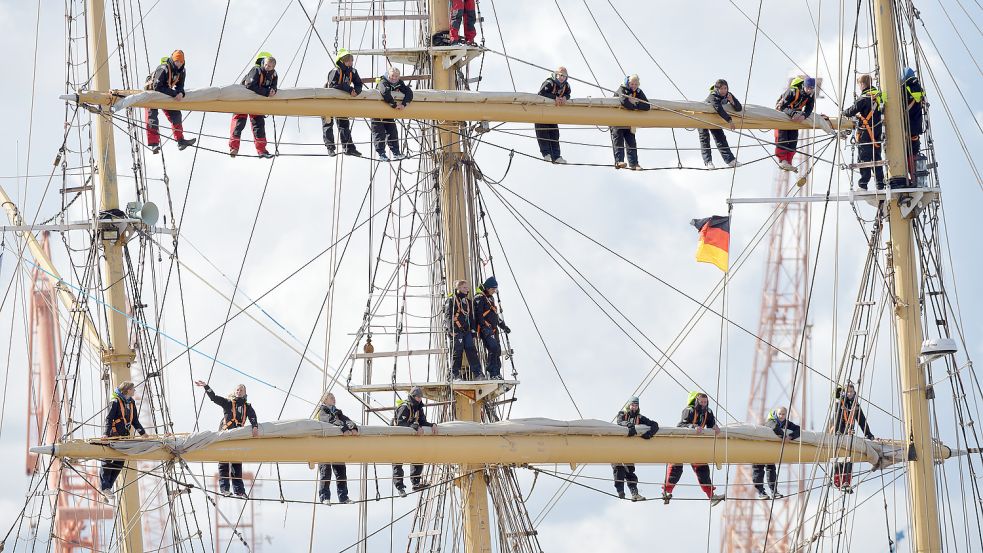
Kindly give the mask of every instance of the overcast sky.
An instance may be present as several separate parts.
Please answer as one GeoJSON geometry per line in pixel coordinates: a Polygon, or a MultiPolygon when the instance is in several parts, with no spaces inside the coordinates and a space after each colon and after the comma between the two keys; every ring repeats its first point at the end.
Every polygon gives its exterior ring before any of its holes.
{"type": "MultiPolygon", "coordinates": [[[[484,173],[660,278],[664,284],[599,248],[500,188],[505,197],[599,292],[590,292],[612,314],[601,293],[631,322],[613,316],[638,344],[632,342],[539,247],[488,186],[482,187],[494,233],[492,252],[520,384],[511,417],[610,419],[647,375],[698,308],[690,298],[705,298],[721,277],[717,268],[692,261],[697,235],[688,220],[727,212],[727,197],[773,196],[775,166],[759,132],[742,137],[738,157],[749,164],[735,171],[662,170],[633,173],[613,170],[606,128],[563,129],[563,156],[584,166],[557,167],[541,163],[529,126],[508,123],[486,137],[474,156],[484,173]]],[[[186,114],[186,130],[202,128],[201,150],[180,152],[168,141],[163,157],[145,155],[151,197],[169,221],[182,215],[182,291],[171,281],[162,328],[170,411],[179,432],[196,428],[191,378],[208,378],[219,391],[244,381],[261,420],[307,417],[322,388],[323,373],[296,354],[311,335],[310,357],[322,357],[330,334],[329,366],[348,377],[347,354],[366,305],[367,267],[376,255],[366,227],[357,231],[341,259],[329,332],[317,319],[330,274],[330,256],[323,256],[260,301],[263,311],[249,311],[290,345],[243,316],[200,344],[195,355],[179,357],[185,343],[197,341],[225,319],[229,295],[242,265],[238,301],[265,293],[329,245],[333,210],[342,234],[366,217],[358,214],[374,166],[367,160],[323,158],[317,119],[276,119],[283,154],[274,162],[225,156],[229,115],[186,114]],[[294,397],[283,400],[295,374],[294,397]]],[[[701,100],[714,80],[724,76],[745,103],[771,106],[789,77],[803,71],[823,78],[826,93],[816,109],[831,114],[851,77],[838,60],[850,51],[853,9],[833,2],[763,2],[759,34],[740,10],[755,18],[758,2],[612,2],[641,40],[637,42],[607,1],[562,2],[564,19],[553,2],[500,2],[482,2],[486,46],[515,58],[509,63],[495,52],[471,63],[471,77],[481,72],[481,91],[536,91],[546,72],[526,63],[569,68],[575,97],[608,95],[580,80],[614,89],[628,73],[638,73],[649,98],[701,100]]],[[[296,0],[233,2],[223,29],[224,1],[141,1],[146,21],[126,42],[137,84],[161,56],[181,47],[187,55],[189,89],[215,84],[237,83],[256,51],[270,51],[279,58],[280,86],[320,86],[329,68],[333,44],[354,49],[380,45],[381,27],[335,32],[336,4],[301,2],[316,21],[316,36],[306,41],[307,18],[296,0]]],[[[936,2],[918,6],[937,51],[918,28],[938,84],[925,77],[945,204],[948,289],[969,347],[970,359],[983,354],[980,297],[974,281],[981,268],[974,224],[983,194],[963,151],[983,152],[980,106],[966,105],[983,77],[963,45],[979,50],[983,9],[948,7],[956,32],[936,2]],[[964,148],[950,122],[957,122],[964,148]]],[[[0,141],[5,162],[0,181],[22,210],[42,222],[60,210],[62,178],[46,179],[63,136],[66,44],[64,3],[0,2],[0,29],[7,40],[7,76],[0,97],[8,108],[0,141]]],[[[736,326],[757,330],[767,243],[754,237],[769,216],[770,205],[739,205],[733,211],[730,260],[748,259],[733,275],[723,309],[734,324],[722,327],[717,316],[703,317],[641,395],[642,412],[666,425],[674,425],[688,391],[698,385],[719,398],[723,422],[745,421],[755,341],[736,326]]],[[[816,272],[812,289],[807,428],[822,430],[830,397],[829,375],[837,371],[867,248],[858,215],[869,222],[873,208],[846,204],[811,207],[810,268],[816,272]]],[[[657,543],[697,550],[717,550],[723,505],[711,511],[703,501],[629,504],[575,485],[537,528],[544,550],[614,550],[657,543]]],[[[6,531],[23,505],[30,478],[22,476],[27,379],[23,306],[15,294],[5,301],[0,334],[12,337],[5,359],[0,447],[12,480],[0,491],[0,530],[6,531]]],[[[883,497],[875,480],[850,500],[861,504],[845,531],[862,551],[887,551],[887,534],[906,529],[904,486],[889,487],[883,497]],[[889,506],[889,531],[884,526],[885,500],[889,506]]],[[[300,550],[310,544],[312,512],[308,505],[263,502],[259,532],[273,542],[267,550],[300,550]]],[[[701,167],[695,130],[642,130],[637,134],[644,167],[701,167]]],[[[888,312],[880,326],[878,357],[862,386],[871,403],[897,414],[897,372],[888,347],[894,337],[888,312]]],[[[357,507],[317,507],[314,549],[340,551],[356,540],[357,507]]],[[[531,515],[542,513],[561,481],[548,477],[519,472],[531,515]]],[[[849,190],[849,173],[832,170],[833,146],[814,172],[813,190],[849,190]]],[[[129,140],[116,132],[121,201],[135,199],[129,140]]],[[[950,387],[937,373],[940,436],[948,443],[956,441],[950,387]]],[[[413,506],[407,499],[370,506],[371,531],[413,506]]],[[[370,540],[370,550],[403,549],[408,526],[404,522],[370,540]]],[[[870,407],[870,425],[879,437],[901,437],[900,425],[886,413],[870,407]]],[[[395,175],[384,166],[373,180],[373,210],[388,202],[395,175]]],[[[642,494],[657,497],[664,466],[639,466],[642,494]]],[[[88,415],[101,404],[102,391],[88,368],[81,397],[88,415]]],[[[416,39],[398,21],[384,27],[389,46],[416,39]]],[[[312,500],[313,483],[284,483],[284,493],[291,499],[312,500]]],[[[870,70],[873,50],[862,21],[858,69],[870,70]]],[[[381,60],[363,56],[355,62],[364,79],[382,72],[381,60]]],[[[222,413],[209,403],[198,418],[203,429],[214,429],[222,413]]],[[[149,259],[161,294],[170,260],[149,259]]],[[[311,479],[314,473],[305,467],[280,467],[283,479],[311,479]]],[[[5,289],[14,274],[15,259],[5,250],[0,275],[5,289]]],[[[401,380],[427,371],[420,359],[398,367],[401,380]]],[[[69,210],[67,220],[82,220],[91,206],[85,197],[69,210]]],[[[952,465],[948,492],[958,507],[962,486],[952,465]]],[[[350,414],[358,413],[358,403],[340,388],[339,405],[350,414]]],[[[65,246],[54,245],[63,274],[72,274],[65,246]]],[[[585,469],[589,477],[610,478],[607,465],[585,469]]],[[[368,125],[355,123],[355,141],[369,141],[368,125]]],[[[210,519],[199,501],[198,522],[208,536],[210,519]]],[[[267,482],[258,496],[278,498],[276,482],[267,482]]],[[[113,52],[113,87],[122,87],[117,55],[113,52]]],[[[608,480],[583,480],[584,484],[612,493],[608,480]]],[[[376,378],[386,382],[394,366],[385,361],[376,378]]],[[[684,487],[676,496],[702,498],[698,488],[684,487]]],[[[394,349],[391,337],[379,336],[377,350],[394,349]]],[[[733,479],[734,471],[714,471],[715,482],[733,479]]],[[[381,256],[391,262],[398,256],[391,243],[381,256]]],[[[85,248],[84,236],[72,236],[71,247],[85,248]]],[[[771,404],[788,400],[773,386],[771,404]]],[[[383,226],[379,219],[373,227],[376,248],[383,226]]],[[[380,316],[396,312],[392,302],[380,308],[380,316]]],[[[403,173],[403,183],[413,186],[417,175],[403,173]]],[[[412,255],[418,263],[427,255],[422,246],[412,255]]],[[[682,483],[696,483],[687,468],[682,483]]],[[[149,277],[143,294],[154,294],[149,277]]],[[[390,12],[404,3],[386,2],[390,12]]]]}

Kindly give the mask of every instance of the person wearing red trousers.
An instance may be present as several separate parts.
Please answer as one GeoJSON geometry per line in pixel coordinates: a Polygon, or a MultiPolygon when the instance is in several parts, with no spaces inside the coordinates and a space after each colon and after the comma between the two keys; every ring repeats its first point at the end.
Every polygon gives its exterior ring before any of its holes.
{"type": "MultiPolygon", "coordinates": [[[[683,411],[677,427],[688,428],[694,428],[697,434],[702,434],[706,428],[712,429],[715,435],[719,435],[720,430],[712,411],[708,406],[708,396],[701,392],[690,393],[690,398],[687,406],[683,411]]],[[[708,464],[692,464],[691,466],[696,475],[701,487],[713,506],[718,504],[725,499],[724,495],[715,494],[708,464]]],[[[672,492],[681,477],[683,470],[683,464],[672,464],[667,467],[666,479],[663,488],[662,500],[667,505],[672,498],[672,492]]]]}
{"type": "MultiPolygon", "coordinates": [[[[145,89],[163,93],[179,101],[185,97],[184,85],[186,76],[185,63],[185,53],[181,50],[175,50],[169,57],[161,59],[161,63],[147,81],[145,89]]],[[[157,154],[161,151],[159,129],[158,109],[145,109],[147,137],[147,144],[153,154],[157,154]]],[[[173,135],[180,151],[195,143],[197,139],[185,139],[183,131],[182,116],[180,110],[163,110],[166,117],[171,124],[173,135]]]]}
{"type": "MultiPolygon", "coordinates": [[[[269,97],[275,96],[277,92],[277,74],[275,70],[276,60],[269,52],[261,52],[258,56],[254,65],[241,84],[258,95],[269,97]]],[[[246,119],[250,119],[257,153],[260,158],[273,158],[272,154],[267,151],[267,141],[265,131],[265,115],[241,114],[234,114],[231,124],[231,135],[229,143],[231,157],[235,157],[239,150],[241,134],[245,127],[246,119]]]]}
{"type": "Polygon", "coordinates": [[[452,43],[465,44],[473,46],[478,46],[475,42],[476,32],[475,24],[476,16],[476,0],[451,0],[450,23],[449,35],[452,43]],[[464,25],[464,36],[463,40],[460,38],[459,29],[462,23],[462,18],[464,25]]]}
{"type": "MultiPolygon", "coordinates": [[[[810,117],[814,109],[815,103],[815,79],[811,77],[797,77],[791,81],[790,86],[777,101],[776,109],[782,112],[795,122],[801,122],[810,117]]],[[[791,162],[797,150],[798,130],[794,129],[781,130],[775,129],[776,146],[775,153],[779,161],[779,167],[784,170],[798,172],[791,162]]]]}
{"type": "MultiPolygon", "coordinates": [[[[837,387],[834,397],[836,402],[829,429],[838,436],[853,436],[857,425],[862,430],[867,440],[873,440],[874,436],[869,426],[866,418],[860,406],[855,387],[852,382],[847,382],[846,387],[837,387]]],[[[835,463],[831,480],[834,487],[838,488],[844,493],[853,493],[852,480],[853,463],[848,461],[835,463]]]]}

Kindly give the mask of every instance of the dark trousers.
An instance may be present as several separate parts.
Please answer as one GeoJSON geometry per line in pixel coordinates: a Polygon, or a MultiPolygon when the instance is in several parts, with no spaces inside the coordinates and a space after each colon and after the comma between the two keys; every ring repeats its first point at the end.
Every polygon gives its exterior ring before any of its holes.
{"type": "Polygon", "coordinates": [[[832,478],[833,485],[838,488],[851,486],[852,481],[853,462],[838,462],[834,467],[832,478]]]}
{"type": "Polygon", "coordinates": [[[485,348],[486,354],[486,361],[485,368],[489,376],[496,377],[501,375],[501,369],[502,365],[501,356],[502,352],[497,329],[493,328],[483,328],[481,331],[481,338],[485,348]]]}
{"type": "Polygon", "coordinates": [[[102,460],[102,469],[100,475],[101,491],[110,490],[112,489],[124,466],[125,462],[122,460],[102,460]]]}
{"type": "Polygon", "coordinates": [[[731,151],[725,134],[722,129],[700,129],[698,130],[701,147],[702,158],[705,163],[712,163],[712,158],[710,144],[710,135],[712,135],[715,143],[725,163],[731,163],[735,158],[731,151]]]}
{"type": "Polygon", "coordinates": [[[459,36],[459,31],[463,19],[464,27],[464,37],[466,41],[472,42],[476,35],[475,23],[476,15],[476,4],[475,0],[451,0],[450,25],[449,34],[452,41],[458,40],[459,36]]]}
{"type": "MultiPolygon", "coordinates": [[[[881,148],[872,143],[862,143],[858,145],[858,160],[862,162],[881,161],[881,148]]],[[[867,167],[860,168],[860,179],[857,184],[862,188],[866,189],[872,174],[872,169],[867,167]]],[[[878,166],[873,169],[876,179],[877,187],[882,188],[884,184],[884,174],[882,166],[878,166]]]]}
{"type": "Polygon", "coordinates": [[[387,145],[392,153],[396,155],[400,155],[398,128],[394,119],[372,119],[371,124],[373,145],[377,153],[384,155],[387,145]]]}
{"type": "Polygon", "coordinates": [[[247,118],[250,119],[254,139],[254,143],[258,154],[266,153],[266,149],[267,141],[265,133],[265,115],[238,114],[234,114],[231,124],[231,134],[229,144],[230,149],[235,150],[239,150],[241,136],[245,127],[247,118]]]}
{"type": "Polygon", "coordinates": [[[320,487],[319,488],[319,499],[330,499],[331,495],[330,491],[331,475],[333,471],[338,493],[338,499],[343,502],[348,499],[348,492],[346,464],[319,464],[318,467],[320,487]]]}
{"type": "Polygon", "coordinates": [[[219,463],[219,484],[220,490],[224,492],[229,490],[229,483],[231,479],[232,491],[236,494],[241,495],[245,495],[245,489],[242,477],[242,463],[219,463]]]}
{"type": "Polygon", "coordinates": [[[614,152],[614,157],[616,162],[623,162],[625,159],[625,151],[627,148],[627,159],[629,165],[638,165],[637,147],[635,135],[630,128],[624,127],[615,127],[611,129],[614,152]]]}
{"type": "MultiPolygon", "coordinates": [[[[403,480],[404,476],[403,464],[393,464],[393,484],[398,489],[405,489],[405,485],[403,480]]],[[[421,476],[423,471],[423,464],[413,464],[411,466],[410,479],[411,483],[415,488],[421,484],[422,480],[421,476]]]]}
{"type": "Polygon", "coordinates": [[[454,334],[453,338],[453,353],[452,376],[459,377],[461,372],[463,355],[466,353],[471,374],[473,378],[482,377],[482,372],[479,355],[474,340],[474,335],[470,332],[459,332],[454,334]]]}
{"type": "Polygon", "coordinates": [[[799,130],[781,130],[775,129],[776,144],[775,154],[778,159],[791,163],[796,151],[799,130]]]}
{"type": "Polygon", "coordinates": [[[559,130],[558,125],[554,124],[535,124],[535,133],[542,156],[550,155],[553,159],[560,157],[559,130]]]}
{"type": "Polygon", "coordinates": [[[766,471],[769,486],[774,495],[777,490],[777,473],[775,464],[754,464],[752,467],[752,481],[756,490],[760,493],[766,493],[764,485],[766,471]]]}
{"type": "MultiPolygon", "coordinates": [[[[355,148],[352,140],[350,118],[336,118],[339,129],[339,133],[342,147],[347,150],[354,150],[355,148]]],[[[334,150],[335,147],[333,130],[335,119],[331,118],[322,118],[322,131],[323,141],[326,147],[330,150],[334,150]]]]}
{"type": "Polygon", "coordinates": [[[638,489],[637,485],[638,479],[635,470],[635,465],[631,464],[616,464],[612,466],[615,487],[619,495],[624,494],[626,481],[628,488],[632,493],[637,493],[638,489]]]}
{"type": "MultiPolygon", "coordinates": [[[[714,488],[712,482],[709,466],[706,464],[693,464],[691,466],[703,490],[708,498],[712,496],[714,488]]],[[[683,470],[683,464],[674,464],[667,467],[666,479],[663,487],[666,493],[671,493],[681,477],[683,470]]]]}
{"type": "MultiPolygon", "coordinates": [[[[147,144],[151,146],[159,145],[160,141],[159,126],[158,109],[145,109],[146,118],[147,144]]],[[[176,140],[180,141],[184,139],[182,120],[182,113],[177,110],[163,110],[166,117],[171,124],[173,135],[176,140]]]]}

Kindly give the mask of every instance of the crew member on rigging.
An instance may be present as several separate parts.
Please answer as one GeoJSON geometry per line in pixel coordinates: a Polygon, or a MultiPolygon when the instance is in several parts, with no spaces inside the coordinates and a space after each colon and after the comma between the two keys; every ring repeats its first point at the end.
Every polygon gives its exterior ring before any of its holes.
{"type": "MultiPolygon", "coordinates": [[[[710,146],[710,136],[712,135],[723,160],[729,167],[737,167],[738,163],[729,146],[725,133],[721,128],[705,129],[700,128],[698,132],[701,146],[701,154],[706,167],[710,169],[714,168],[710,146]]],[[[723,107],[729,103],[735,112],[740,112],[743,108],[740,102],[729,90],[728,82],[724,79],[718,79],[710,89],[710,93],[705,101],[712,106],[717,113],[726,123],[730,130],[737,130],[731,116],[723,107]]]]}
{"type": "Polygon", "coordinates": [[[475,23],[476,19],[476,0],[450,0],[450,9],[449,36],[452,44],[466,44],[470,46],[478,46],[475,41],[476,33],[475,23]],[[460,28],[463,22],[464,26],[464,35],[463,40],[460,36],[460,28]]]}
{"type": "MultiPolygon", "coordinates": [[[[276,60],[269,52],[260,52],[253,66],[241,84],[258,95],[268,97],[276,96],[278,77],[275,69],[276,60]]],[[[239,151],[241,136],[248,117],[250,121],[254,139],[254,144],[259,158],[272,158],[273,154],[267,152],[267,140],[265,130],[265,114],[234,114],[231,125],[231,135],[229,143],[231,157],[235,157],[239,151]]]]}
{"type": "MultiPolygon", "coordinates": [[[[757,491],[757,499],[779,499],[784,496],[777,490],[777,468],[775,464],[753,464],[752,469],[752,482],[757,491]],[[766,492],[764,484],[766,471],[769,488],[773,494],[770,498],[766,492]]],[[[788,409],[783,406],[770,411],[766,420],[765,425],[771,428],[776,436],[780,437],[783,441],[796,440],[800,437],[801,427],[787,419],[788,409]]]]}
{"type": "MultiPolygon", "coordinates": [[[[853,383],[848,382],[846,387],[837,387],[834,397],[836,403],[830,427],[830,431],[840,436],[852,437],[855,430],[855,424],[859,424],[867,440],[873,440],[874,436],[869,427],[865,416],[860,406],[853,383]]],[[[834,468],[832,479],[833,486],[839,488],[845,493],[853,493],[852,476],[853,462],[837,462],[834,468]]]]}
{"type": "MultiPolygon", "coordinates": [[[[400,150],[398,128],[395,119],[372,119],[371,124],[373,143],[377,154],[380,161],[390,161],[385,152],[387,144],[392,154],[392,160],[400,160],[404,157],[400,150]]],[[[403,110],[413,99],[413,91],[400,77],[400,70],[392,66],[385,75],[379,77],[377,87],[382,96],[382,100],[397,110],[403,110]],[[398,92],[402,94],[402,100],[396,100],[393,96],[393,92],[398,92]]]]}
{"type": "MultiPolygon", "coordinates": [[[[659,430],[658,423],[640,414],[639,397],[632,397],[622,410],[617,414],[617,425],[627,427],[628,437],[632,437],[637,435],[636,425],[644,425],[650,428],[640,435],[645,440],[651,439],[659,430]]],[[[638,491],[637,477],[634,464],[612,464],[615,487],[619,498],[625,499],[625,482],[627,482],[632,502],[646,500],[638,491]]]]}
{"type": "MultiPolygon", "coordinates": [[[[560,154],[559,129],[557,124],[536,123],[534,127],[541,155],[545,161],[560,164],[566,164],[566,160],[560,154]]],[[[564,106],[571,95],[571,87],[568,81],[568,73],[565,67],[561,66],[542,83],[538,95],[553,99],[556,106],[564,106]]]]}
{"type": "Polygon", "coordinates": [[[920,138],[924,131],[923,110],[928,105],[925,101],[925,93],[920,82],[912,68],[905,68],[902,78],[902,86],[908,113],[908,130],[910,137],[910,150],[908,160],[909,172],[914,182],[915,176],[915,161],[920,151],[920,138]]]}
{"type": "MultiPolygon", "coordinates": [[[[319,489],[319,498],[321,503],[329,504],[331,496],[330,489],[332,470],[335,477],[339,503],[344,504],[353,503],[349,498],[346,467],[345,463],[325,463],[318,465],[319,489]]],[[[333,393],[327,391],[322,398],[318,411],[318,420],[323,423],[327,423],[340,428],[343,435],[348,436],[358,436],[358,426],[336,406],[336,399],[333,393]]]]}
{"type": "MultiPolygon", "coordinates": [[[[689,396],[687,407],[682,411],[681,419],[676,427],[689,428],[694,428],[697,434],[702,434],[705,428],[711,428],[716,436],[721,433],[713,412],[708,406],[709,402],[708,396],[701,392],[692,392],[689,396]]],[[[711,502],[711,506],[715,506],[725,499],[724,495],[715,494],[710,471],[709,464],[692,464],[691,466],[696,475],[702,489],[711,502]]],[[[683,464],[672,464],[667,467],[666,479],[663,487],[662,500],[667,505],[672,498],[672,492],[681,477],[683,469],[683,464]]]]}
{"type": "MultiPolygon", "coordinates": [[[[131,436],[131,429],[136,429],[141,436],[148,434],[139,420],[138,409],[133,398],[135,384],[130,381],[124,381],[113,391],[106,419],[106,424],[104,434],[105,438],[127,437],[131,436]]],[[[125,460],[103,460],[100,476],[101,491],[108,501],[112,501],[114,484],[125,464],[125,460]]]]}
{"type": "MultiPolygon", "coordinates": [[[[815,103],[815,79],[811,77],[797,77],[792,80],[789,87],[778,100],[776,109],[786,114],[792,121],[801,122],[810,117],[814,109],[815,103]]],[[[791,164],[796,151],[799,131],[795,129],[783,130],[775,129],[776,145],[775,154],[779,161],[779,168],[789,171],[797,172],[796,168],[791,164]]]]}
{"type": "Polygon", "coordinates": [[[487,355],[485,369],[491,379],[502,379],[501,372],[502,362],[501,357],[502,353],[499,335],[499,328],[506,334],[511,332],[510,328],[500,319],[495,299],[498,286],[497,281],[494,276],[490,276],[479,288],[479,293],[473,300],[473,311],[479,333],[487,355]]]}
{"type": "MultiPolygon", "coordinates": [[[[340,48],[335,58],[335,66],[328,74],[325,87],[339,90],[348,94],[352,97],[357,97],[363,91],[363,83],[357,71],[353,66],[353,56],[348,49],[340,48]]],[[[336,155],[333,129],[335,118],[339,128],[342,149],[344,154],[358,157],[362,156],[353,143],[351,131],[351,119],[343,117],[334,118],[328,117],[322,117],[322,130],[323,140],[330,156],[336,155]]]]}
{"type": "MultiPolygon", "coordinates": [[[[425,414],[423,400],[423,394],[420,387],[413,387],[406,401],[398,400],[393,421],[393,426],[398,426],[412,428],[418,436],[423,435],[423,427],[430,427],[433,435],[439,434],[437,425],[428,421],[425,414]]],[[[429,485],[422,481],[423,464],[412,464],[410,478],[413,492],[420,491],[429,485]]],[[[393,464],[393,483],[400,497],[406,497],[403,464],[393,464]]]]}
{"type": "MultiPolygon", "coordinates": [[[[175,51],[168,57],[162,59],[160,64],[151,76],[149,76],[144,89],[163,93],[179,101],[185,97],[185,91],[184,87],[186,78],[185,55],[181,49],[175,51]]],[[[145,111],[147,130],[147,143],[153,154],[157,154],[161,151],[159,129],[158,109],[150,108],[145,111]]],[[[174,138],[180,151],[195,143],[197,139],[184,139],[181,110],[163,110],[166,117],[171,124],[174,138]]]]}
{"type": "MultiPolygon", "coordinates": [[[[615,160],[615,167],[619,169],[627,167],[633,170],[641,170],[638,160],[636,138],[632,127],[610,127],[615,160]],[[627,148],[627,165],[624,161],[627,148]]],[[[645,94],[640,88],[640,80],[637,73],[625,78],[624,82],[613,95],[621,100],[622,107],[629,110],[648,111],[651,107],[645,94]]]]}
{"type": "MultiPolygon", "coordinates": [[[[880,164],[882,157],[882,96],[880,91],[873,87],[870,75],[860,75],[857,82],[862,92],[853,105],[842,113],[843,117],[852,118],[856,120],[855,142],[858,150],[858,162],[863,163],[879,163],[874,168],[877,189],[882,189],[884,185],[884,173],[883,168],[880,164]]],[[[860,172],[859,188],[867,191],[872,172],[869,166],[861,166],[860,172]]]]}
{"type": "Polygon", "coordinates": [[[466,353],[472,381],[484,378],[475,342],[476,338],[477,322],[474,315],[472,301],[468,296],[469,286],[467,280],[458,280],[455,284],[455,293],[447,300],[445,311],[447,322],[447,332],[452,342],[452,380],[461,379],[462,358],[466,353]]]}
{"type": "MultiPolygon", "coordinates": [[[[204,388],[209,399],[223,409],[224,416],[220,424],[219,430],[231,430],[243,427],[248,419],[252,432],[252,436],[257,437],[259,432],[257,416],[252,406],[247,400],[246,387],[240,383],[227,398],[219,397],[203,380],[195,380],[194,385],[204,388]]],[[[233,492],[236,496],[246,498],[246,492],[242,478],[242,464],[222,462],[219,466],[219,483],[221,494],[229,496],[230,479],[233,492]]]]}

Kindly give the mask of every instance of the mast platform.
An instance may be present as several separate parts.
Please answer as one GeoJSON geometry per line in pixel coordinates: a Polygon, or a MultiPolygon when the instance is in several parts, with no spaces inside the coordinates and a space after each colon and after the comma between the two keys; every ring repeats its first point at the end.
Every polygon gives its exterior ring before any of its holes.
{"type": "Polygon", "coordinates": [[[434,56],[441,56],[443,69],[460,68],[486,51],[484,48],[461,44],[457,45],[426,47],[393,48],[354,50],[350,52],[356,56],[383,56],[394,62],[412,65],[422,65],[424,59],[434,56]]]}
{"type": "Polygon", "coordinates": [[[347,388],[352,393],[403,392],[408,393],[415,387],[420,387],[426,399],[434,401],[440,401],[448,399],[448,392],[468,398],[472,402],[484,399],[490,399],[506,393],[520,383],[516,380],[504,380],[490,379],[488,380],[440,382],[399,383],[390,383],[359,385],[352,385],[347,388]]]}

